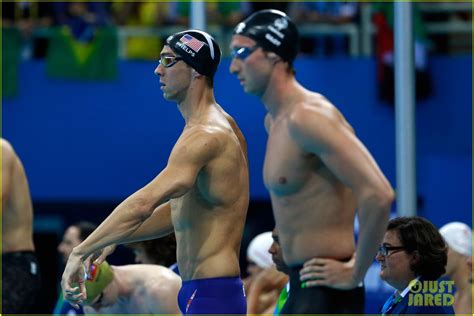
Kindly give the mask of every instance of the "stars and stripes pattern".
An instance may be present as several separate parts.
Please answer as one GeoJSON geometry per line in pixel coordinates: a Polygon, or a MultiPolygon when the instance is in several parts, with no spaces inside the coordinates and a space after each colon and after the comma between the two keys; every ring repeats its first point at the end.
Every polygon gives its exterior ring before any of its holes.
{"type": "Polygon", "coordinates": [[[184,34],[180,39],[180,41],[190,48],[196,52],[200,52],[199,51],[204,45],[204,43],[198,40],[192,36],[188,34],[184,34]]]}

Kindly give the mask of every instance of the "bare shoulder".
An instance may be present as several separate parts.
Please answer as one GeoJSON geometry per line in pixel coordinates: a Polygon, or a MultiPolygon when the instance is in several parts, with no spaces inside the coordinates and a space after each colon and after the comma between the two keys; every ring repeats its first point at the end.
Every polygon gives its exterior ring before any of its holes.
{"type": "Polygon", "coordinates": [[[316,93],[310,93],[306,99],[295,106],[289,117],[289,125],[290,131],[297,132],[305,132],[305,130],[309,129],[322,132],[328,128],[338,128],[347,129],[353,132],[352,128],[341,113],[327,98],[320,94],[316,93]]]}
{"type": "Polygon", "coordinates": [[[16,154],[13,147],[12,146],[8,141],[2,138],[1,140],[2,154],[2,160],[4,164],[6,163],[10,163],[15,160],[16,154]]]}
{"type": "Polygon", "coordinates": [[[328,144],[336,142],[338,139],[345,138],[354,133],[352,128],[345,119],[336,107],[324,97],[318,94],[312,94],[302,102],[295,105],[291,113],[288,118],[288,126],[289,132],[293,140],[303,148],[312,152],[316,152],[328,146],[328,144]]]}
{"type": "Polygon", "coordinates": [[[226,138],[226,133],[220,129],[209,126],[203,125],[194,125],[196,126],[189,127],[184,130],[177,143],[174,150],[185,151],[190,154],[202,152],[211,153],[219,150],[226,138]]]}
{"type": "Polygon", "coordinates": [[[334,115],[334,111],[329,107],[320,103],[310,102],[303,102],[305,103],[300,103],[295,106],[288,118],[288,125],[291,132],[300,133],[304,133],[307,129],[314,130],[314,129],[319,130],[326,128],[330,125],[334,125],[338,123],[337,115],[334,115]]]}
{"type": "Polygon", "coordinates": [[[5,155],[12,155],[14,154],[14,150],[11,144],[5,139],[1,138],[1,142],[2,154],[5,155]]]}

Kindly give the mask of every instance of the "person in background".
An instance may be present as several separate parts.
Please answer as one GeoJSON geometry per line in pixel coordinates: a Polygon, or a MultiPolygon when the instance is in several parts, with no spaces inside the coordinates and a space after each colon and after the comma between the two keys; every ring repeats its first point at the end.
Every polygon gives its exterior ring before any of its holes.
{"type": "MultiPolygon", "coordinates": [[[[66,264],[70,254],[72,252],[73,248],[80,244],[84,240],[97,228],[97,225],[91,222],[85,221],[80,221],[69,226],[65,231],[62,240],[57,249],[59,254],[61,255],[63,264],[66,264]]],[[[64,300],[61,291],[52,315],[67,315],[84,314],[83,308],[75,309],[68,303],[64,300]]]]}
{"type": "Polygon", "coordinates": [[[135,262],[143,264],[155,264],[164,266],[170,268],[174,272],[179,275],[179,270],[176,261],[176,239],[174,234],[170,234],[170,235],[155,239],[127,244],[126,246],[134,251],[135,258],[135,262]]]}
{"type": "Polygon", "coordinates": [[[454,281],[456,289],[454,300],[454,310],[456,314],[472,314],[472,294],[471,283],[467,277],[465,276],[470,274],[470,270],[466,263],[466,262],[472,255],[472,231],[470,227],[464,223],[458,222],[451,222],[440,228],[440,232],[448,246],[448,253],[447,251],[448,260],[446,268],[445,276],[454,281]]]}
{"type": "Polygon", "coordinates": [[[33,240],[33,208],[28,181],[23,164],[11,144],[2,137],[1,141],[2,179],[2,314],[26,314],[34,312],[33,308],[41,288],[41,281],[38,262],[35,252],[35,246],[33,240]]]}
{"type": "Polygon", "coordinates": [[[380,277],[391,286],[395,288],[395,292],[391,295],[382,307],[380,313],[384,315],[391,314],[454,314],[453,306],[432,306],[428,303],[418,305],[409,302],[411,289],[419,282],[438,280],[445,272],[447,261],[447,245],[436,227],[430,222],[424,218],[415,216],[416,217],[401,217],[390,220],[385,234],[376,257],[381,267],[380,277]]]}
{"type": "Polygon", "coordinates": [[[272,232],[266,232],[256,236],[251,242],[247,250],[247,259],[249,263],[248,271],[250,280],[247,290],[247,314],[265,314],[272,313],[276,305],[280,291],[288,281],[287,275],[278,271],[272,259],[270,250],[273,244],[272,237],[272,232]]]}
{"type": "Polygon", "coordinates": [[[105,261],[98,265],[92,263],[85,285],[87,289],[88,297],[84,305],[84,310],[85,314],[145,314],[150,315],[179,314],[179,310],[177,300],[177,294],[181,286],[181,279],[169,269],[158,265],[139,264],[119,266],[111,266],[105,261]]]}
{"type": "MultiPolygon", "coordinates": [[[[294,2],[290,4],[289,10],[289,14],[298,25],[303,24],[321,24],[340,25],[353,23],[357,22],[359,4],[355,2],[337,1],[317,1],[313,2],[294,2]]],[[[335,56],[333,55],[348,56],[348,51],[347,36],[340,34],[335,33],[319,35],[302,36],[301,41],[301,53],[312,54],[318,56],[335,56]]]]}

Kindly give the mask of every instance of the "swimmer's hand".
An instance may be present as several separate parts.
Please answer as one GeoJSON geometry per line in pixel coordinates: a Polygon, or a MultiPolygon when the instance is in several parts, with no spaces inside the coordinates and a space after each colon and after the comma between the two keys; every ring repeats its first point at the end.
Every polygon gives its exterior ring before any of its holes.
{"type": "Polygon", "coordinates": [[[100,250],[93,254],[91,261],[97,264],[98,265],[102,264],[108,256],[114,252],[116,248],[116,245],[110,245],[100,250]]]}
{"type": "Polygon", "coordinates": [[[74,252],[74,249],[70,255],[67,262],[62,278],[61,284],[62,292],[64,299],[68,301],[70,305],[76,309],[79,309],[80,306],[87,297],[85,285],[86,276],[84,266],[82,261],[81,256],[74,252]]]}
{"type": "Polygon", "coordinates": [[[327,286],[331,288],[347,290],[355,288],[361,283],[354,278],[354,272],[355,254],[350,261],[344,262],[332,259],[316,258],[311,259],[304,263],[303,267],[300,271],[300,279],[303,287],[327,286]]]}

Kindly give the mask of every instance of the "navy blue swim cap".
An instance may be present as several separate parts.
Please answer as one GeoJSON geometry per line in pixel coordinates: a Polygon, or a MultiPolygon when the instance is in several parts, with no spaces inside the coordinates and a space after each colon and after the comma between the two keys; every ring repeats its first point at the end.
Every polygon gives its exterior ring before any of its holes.
{"type": "Polygon", "coordinates": [[[206,32],[195,30],[188,30],[179,32],[172,35],[167,38],[166,43],[173,51],[175,53],[181,57],[185,63],[186,63],[199,73],[206,76],[213,77],[218,67],[221,56],[221,51],[217,43],[213,37],[206,32]]]}
{"type": "Polygon", "coordinates": [[[299,46],[299,36],[297,28],[293,21],[283,12],[278,10],[268,9],[256,12],[242,22],[238,24],[234,30],[234,35],[240,35],[248,37],[254,40],[265,50],[271,51],[277,54],[284,60],[292,64],[298,52],[299,46]]]}

